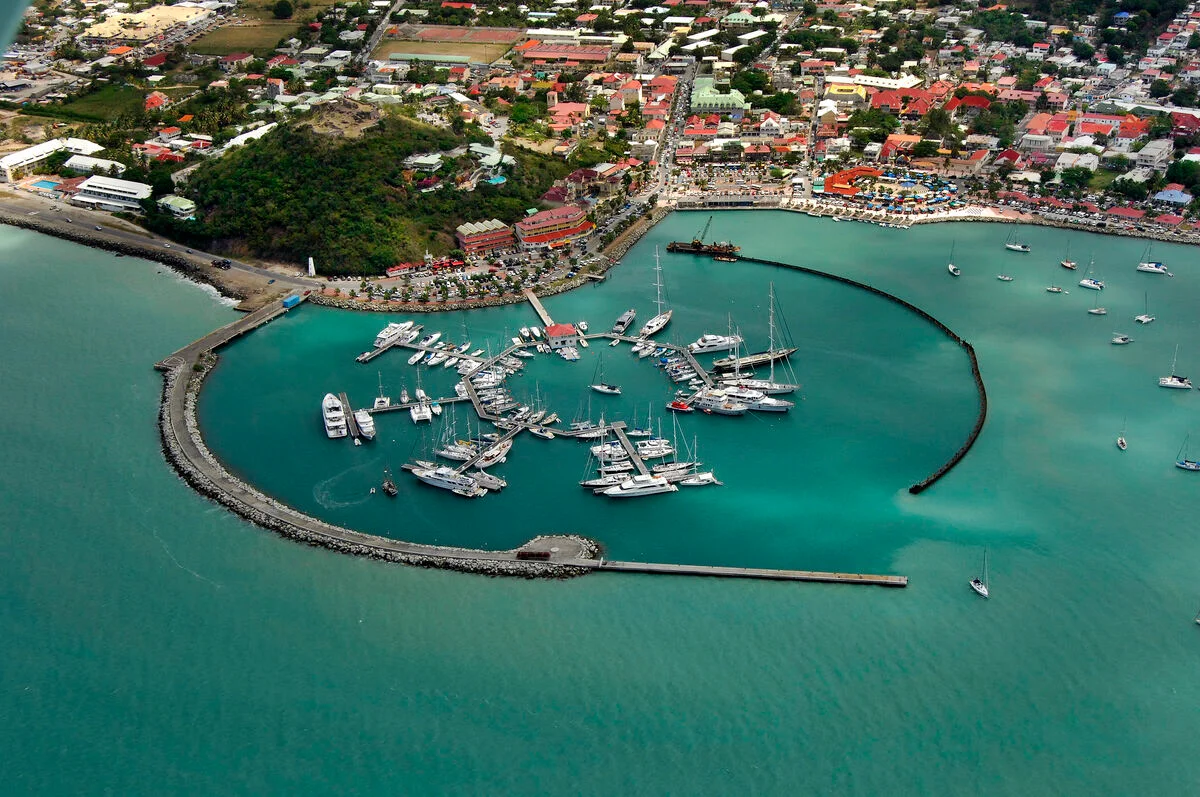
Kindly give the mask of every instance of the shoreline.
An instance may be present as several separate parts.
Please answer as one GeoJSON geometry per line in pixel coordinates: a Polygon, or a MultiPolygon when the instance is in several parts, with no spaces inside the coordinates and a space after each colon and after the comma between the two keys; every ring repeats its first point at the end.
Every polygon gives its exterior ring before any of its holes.
{"type": "MultiPolygon", "coordinates": [[[[213,288],[223,297],[237,301],[236,310],[250,313],[297,290],[309,290],[308,300],[317,305],[348,311],[430,314],[515,305],[527,300],[520,293],[479,299],[421,303],[355,298],[327,293],[329,284],[266,269],[265,263],[231,271],[214,269],[202,256],[189,257],[178,251],[166,251],[156,242],[128,238],[129,231],[106,228],[95,233],[84,224],[67,226],[53,217],[19,213],[0,204],[0,223],[33,231],[105,251],[147,259],[171,269],[184,278],[213,288]]],[[[980,204],[928,214],[897,214],[811,200],[783,200],[778,205],[716,208],[697,207],[677,208],[678,199],[656,206],[649,219],[640,220],[598,252],[607,263],[598,274],[579,274],[575,278],[552,286],[536,285],[532,288],[539,297],[557,296],[588,284],[602,282],[613,267],[653,228],[674,212],[727,211],[780,211],[841,220],[902,225],[971,222],[1025,224],[1115,236],[1156,240],[1185,245],[1200,245],[1200,232],[1164,237],[1166,230],[1143,230],[1094,226],[1015,209],[1002,209],[980,204]]],[[[31,198],[15,197],[29,207],[42,208],[31,198]]],[[[71,210],[81,216],[92,211],[71,210]]],[[[111,215],[99,214],[111,222],[111,215]]],[[[135,235],[151,235],[144,230],[135,235]]]]}

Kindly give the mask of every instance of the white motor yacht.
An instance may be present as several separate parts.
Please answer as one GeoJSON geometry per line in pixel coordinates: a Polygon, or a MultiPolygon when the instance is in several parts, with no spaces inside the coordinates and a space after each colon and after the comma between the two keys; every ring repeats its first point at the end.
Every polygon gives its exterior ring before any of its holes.
{"type": "Polygon", "coordinates": [[[408,365],[415,365],[424,357],[426,353],[421,350],[417,350],[408,360],[408,365]]]}
{"type": "Polygon", "coordinates": [[[749,379],[732,376],[722,379],[725,386],[738,386],[769,395],[781,395],[795,392],[800,386],[795,384],[783,383],[766,379],[749,379]]]}
{"type": "Polygon", "coordinates": [[[766,412],[786,412],[794,407],[794,402],[770,397],[764,393],[739,385],[723,388],[727,397],[745,405],[748,410],[766,412]]]}
{"type": "Polygon", "coordinates": [[[322,417],[327,436],[332,439],[346,437],[349,433],[343,404],[338,397],[331,393],[327,393],[322,400],[322,417]]]}
{"type": "Polygon", "coordinates": [[[478,497],[486,493],[474,478],[457,472],[449,466],[439,466],[432,468],[412,468],[412,473],[423,482],[432,486],[448,490],[464,497],[478,497]]]}
{"type": "Polygon", "coordinates": [[[1116,333],[1110,342],[1114,345],[1126,345],[1133,342],[1133,338],[1127,335],[1119,333],[1116,333]]]}
{"type": "Polygon", "coordinates": [[[603,494],[608,497],[619,498],[638,497],[677,491],[679,487],[670,483],[663,476],[645,475],[640,474],[604,490],[603,494]]]}
{"type": "Polygon", "coordinates": [[[367,440],[373,440],[376,435],[376,427],[372,416],[366,409],[354,410],[354,417],[362,437],[367,440]]]}
{"type": "Polygon", "coordinates": [[[691,406],[707,414],[715,414],[737,416],[746,414],[747,409],[746,405],[732,400],[727,396],[723,390],[714,388],[700,393],[691,406]]]}
{"type": "Polygon", "coordinates": [[[439,340],[441,336],[441,332],[435,332],[421,338],[417,345],[424,347],[431,347],[435,342],[439,340]]]}
{"type": "Polygon", "coordinates": [[[732,349],[743,342],[742,336],[736,335],[705,334],[692,343],[688,344],[688,350],[694,354],[699,354],[717,351],[727,351],[732,349]]]}
{"type": "Polygon", "coordinates": [[[410,320],[402,323],[393,322],[388,324],[377,336],[374,342],[374,348],[383,348],[391,345],[399,341],[402,337],[414,324],[410,320]]]}

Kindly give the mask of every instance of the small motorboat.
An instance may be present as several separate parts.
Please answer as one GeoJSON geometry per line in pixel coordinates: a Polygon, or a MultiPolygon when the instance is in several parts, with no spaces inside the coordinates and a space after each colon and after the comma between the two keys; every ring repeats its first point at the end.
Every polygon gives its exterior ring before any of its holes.
{"type": "Polygon", "coordinates": [[[1046,288],[1046,292],[1051,293],[1060,294],[1067,293],[1064,289],[1058,286],[1053,285],[1046,288]]]}
{"type": "Polygon", "coordinates": [[[1134,339],[1127,335],[1119,333],[1116,333],[1110,342],[1114,345],[1126,345],[1133,342],[1134,339]]]}
{"type": "Polygon", "coordinates": [[[948,270],[951,275],[955,277],[961,276],[961,270],[951,262],[948,266],[948,270]]]}
{"type": "Polygon", "coordinates": [[[996,276],[999,281],[1010,282],[1015,279],[1010,275],[1004,274],[1000,274],[996,276]]]}
{"type": "Polygon", "coordinates": [[[683,413],[689,413],[694,412],[694,408],[684,401],[678,400],[673,400],[666,405],[666,408],[674,412],[683,413]]]}
{"type": "Polygon", "coordinates": [[[1105,307],[1101,307],[1097,306],[1097,307],[1090,308],[1086,311],[1090,314],[1100,316],[1107,314],[1107,310],[1105,307]]]}

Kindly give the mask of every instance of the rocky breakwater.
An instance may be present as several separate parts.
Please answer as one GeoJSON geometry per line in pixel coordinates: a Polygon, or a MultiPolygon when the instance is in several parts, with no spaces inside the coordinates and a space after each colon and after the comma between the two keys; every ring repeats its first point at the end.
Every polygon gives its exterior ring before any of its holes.
{"type": "Polygon", "coordinates": [[[166,251],[161,246],[133,241],[116,239],[103,232],[53,219],[19,214],[0,210],[0,223],[53,236],[91,247],[125,255],[138,257],[160,263],[196,282],[210,285],[229,298],[243,300],[247,297],[242,291],[212,279],[201,264],[173,251],[166,251]]]}
{"type": "Polygon", "coordinates": [[[575,535],[538,537],[516,550],[497,552],[406,543],[335,526],[304,514],[242,482],[229,473],[204,443],[196,416],[197,398],[205,379],[217,361],[216,355],[209,351],[192,362],[177,363],[165,368],[159,423],[164,455],[183,479],[199,493],[223,505],[250,522],[296,541],[348,554],[421,567],[432,567],[493,576],[516,576],[526,578],[568,578],[586,574],[597,568],[599,551],[595,542],[575,535]],[[532,552],[538,559],[517,558],[532,552]]]}

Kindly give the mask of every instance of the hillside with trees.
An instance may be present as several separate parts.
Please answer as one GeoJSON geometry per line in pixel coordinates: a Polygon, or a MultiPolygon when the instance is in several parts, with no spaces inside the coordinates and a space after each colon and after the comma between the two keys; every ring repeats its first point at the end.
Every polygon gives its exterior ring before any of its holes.
{"type": "Polygon", "coordinates": [[[458,224],[495,217],[512,224],[568,169],[563,162],[520,149],[511,153],[516,161],[505,184],[496,187],[481,181],[474,191],[457,190],[453,176],[473,170],[475,161],[468,155],[446,158],[436,176],[443,186],[428,192],[429,176],[406,169],[403,162],[410,155],[451,150],[472,141],[486,142],[486,137],[468,132],[461,135],[399,116],[391,116],[356,138],[323,135],[304,125],[285,126],[197,169],[189,179],[186,194],[198,203],[197,220],[183,223],[150,209],[149,223],[160,232],[215,251],[300,263],[313,256],[324,273],[373,274],[399,262],[419,259],[425,252],[444,253],[456,247],[453,235],[458,224]]]}

